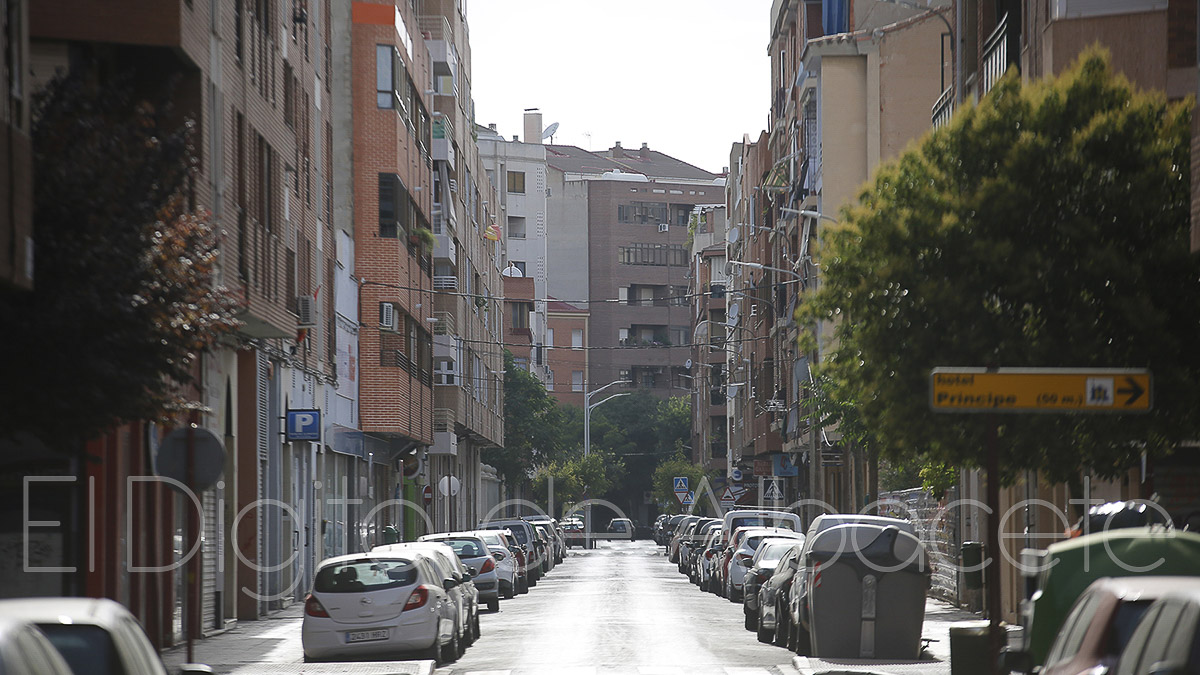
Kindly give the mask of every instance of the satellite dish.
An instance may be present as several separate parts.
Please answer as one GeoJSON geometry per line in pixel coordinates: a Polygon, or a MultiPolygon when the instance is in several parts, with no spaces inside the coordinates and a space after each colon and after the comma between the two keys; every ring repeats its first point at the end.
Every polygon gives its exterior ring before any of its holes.
{"type": "Polygon", "coordinates": [[[547,139],[552,137],[556,132],[559,129],[560,123],[554,122],[545,129],[542,134],[542,140],[547,139]]]}
{"type": "Polygon", "coordinates": [[[736,243],[739,235],[739,231],[737,227],[733,227],[728,230],[727,235],[727,239],[728,243],[736,243]]]}
{"type": "Polygon", "coordinates": [[[690,358],[685,361],[685,369],[691,369],[693,361],[690,358]]]}
{"type": "Polygon", "coordinates": [[[740,304],[732,304],[728,307],[727,314],[727,323],[730,325],[737,325],[740,315],[740,304]]]}

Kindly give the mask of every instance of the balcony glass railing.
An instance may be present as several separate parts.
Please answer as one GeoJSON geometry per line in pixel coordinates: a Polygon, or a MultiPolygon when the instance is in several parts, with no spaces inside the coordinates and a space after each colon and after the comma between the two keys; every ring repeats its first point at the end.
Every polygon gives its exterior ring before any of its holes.
{"type": "Polygon", "coordinates": [[[932,124],[935,129],[948,123],[952,116],[954,109],[954,104],[953,87],[948,87],[940,96],[933,106],[932,111],[932,124]]]}

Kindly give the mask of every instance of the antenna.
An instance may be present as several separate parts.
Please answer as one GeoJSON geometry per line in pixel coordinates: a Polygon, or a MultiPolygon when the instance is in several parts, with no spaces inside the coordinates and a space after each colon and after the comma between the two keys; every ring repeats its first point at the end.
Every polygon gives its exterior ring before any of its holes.
{"type": "Polygon", "coordinates": [[[727,233],[727,239],[728,243],[732,244],[738,241],[739,234],[739,230],[736,226],[729,229],[727,233]]]}
{"type": "Polygon", "coordinates": [[[554,122],[547,127],[543,132],[541,138],[544,140],[550,138],[553,145],[553,136],[559,128],[560,124],[558,122],[554,122]]]}
{"type": "Polygon", "coordinates": [[[729,306],[727,312],[727,325],[737,326],[740,315],[740,304],[734,303],[729,306]]]}

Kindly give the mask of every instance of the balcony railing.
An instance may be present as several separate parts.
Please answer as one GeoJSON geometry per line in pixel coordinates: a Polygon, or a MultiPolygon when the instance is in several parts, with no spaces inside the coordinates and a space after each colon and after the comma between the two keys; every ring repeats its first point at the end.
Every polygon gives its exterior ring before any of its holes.
{"type": "Polygon", "coordinates": [[[952,86],[945,89],[932,107],[932,124],[935,129],[949,123],[954,111],[954,91],[952,86]]]}
{"type": "Polygon", "coordinates": [[[436,319],[433,323],[433,335],[456,335],[457,333],[454,313],[448,312],[434,312],[432,317],[436,319]]]}
{"type": "Polygon", "coordinates": [[[980,82],[981,82],[980,97],[986,95],[995,84],[1004,74],[1018,52],[1013,42],[1014,35],[1010,35],[1009,14],[1001,18],[992,34],[985,40],[980,82]]]}
{"type": "Polygon", "coordinates": [[[434,290],[445,290],[456,291],[458,288],[458,280],[456,276],[434,276],[434,290]]]}

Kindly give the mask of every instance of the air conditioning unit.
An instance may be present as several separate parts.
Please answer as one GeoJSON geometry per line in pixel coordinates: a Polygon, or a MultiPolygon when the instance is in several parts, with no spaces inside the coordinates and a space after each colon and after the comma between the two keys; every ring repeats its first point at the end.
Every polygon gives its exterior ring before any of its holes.
{"type": "Polygon", "coordinates": [[[395,327],[395,312],[393,304],[389,303],[381,303],[380,308],[380,327],[384,329],[393,330],[395,327]]]}
{"type": "Polygon", "coordinates": [[[658,226],[658,233],[667,233],[669,230],[669,223],[660,223],[658,226]]]}
{"type": "Polygon", "coordinates": [[[307,295],[297,296],[297,312],[298,316],[297,327],[302,328],[310,328],[316,326],[316,307],[313,297],[307,295]]]}

